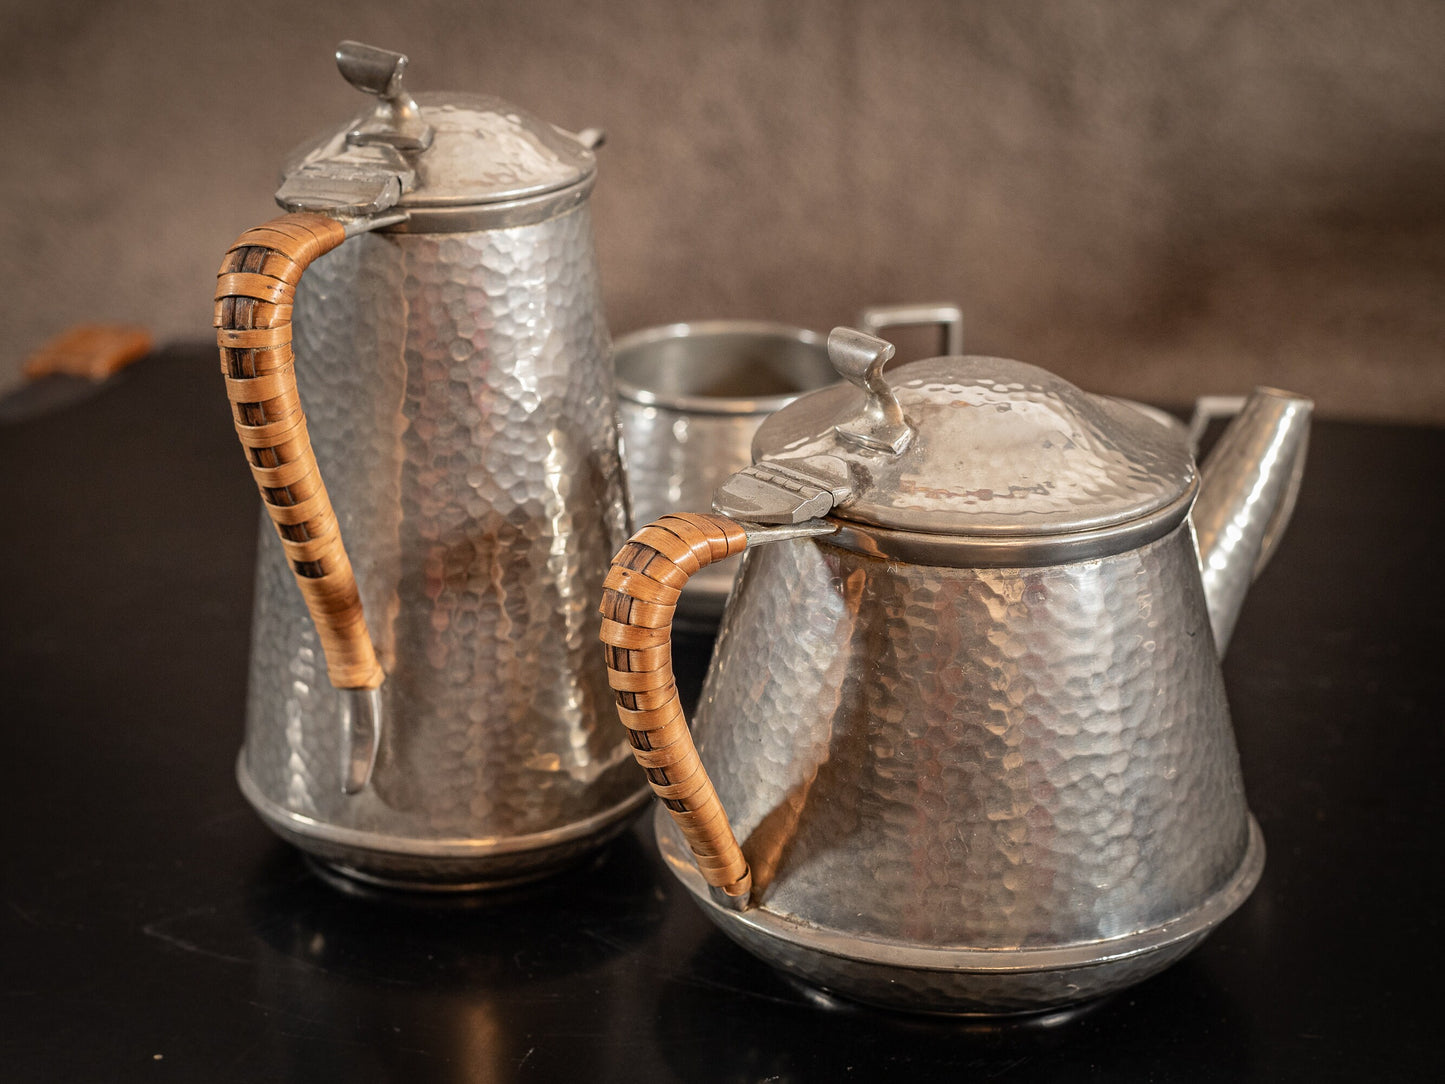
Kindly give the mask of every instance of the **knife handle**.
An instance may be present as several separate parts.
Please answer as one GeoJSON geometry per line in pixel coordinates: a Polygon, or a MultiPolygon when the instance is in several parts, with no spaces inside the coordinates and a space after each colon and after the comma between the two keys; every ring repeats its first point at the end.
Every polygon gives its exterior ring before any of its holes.
{"type": "Polygon", "coordinates": [[[291,325],[295,289],[307,265],[345,240],[343,224],[321,214],[291,213],[244,232],[228,250],[218,273],[214,318],[222,370],[236,428],[254,478],[314,622],[325,653],[330,680],[337,688],[370,689],[379,687],[384,679],[365,621],[355,577],[310,442],[295,378],[291,325]]]}

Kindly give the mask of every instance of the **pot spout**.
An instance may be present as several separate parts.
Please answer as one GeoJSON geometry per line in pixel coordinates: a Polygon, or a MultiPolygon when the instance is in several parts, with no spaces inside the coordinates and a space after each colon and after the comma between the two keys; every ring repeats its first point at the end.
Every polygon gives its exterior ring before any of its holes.
{"type": "Polygon", "coordinates": [[[1308,398],[1271,388],[1256,388],[1201,467],[1201,491],[1190,514],[1197,541],[1205,596],[1217,650],[1223,656],[1248,589],[1273,553],[1293,510],[1306,456],[1309,424],[1313,403],[1308,398]]]}

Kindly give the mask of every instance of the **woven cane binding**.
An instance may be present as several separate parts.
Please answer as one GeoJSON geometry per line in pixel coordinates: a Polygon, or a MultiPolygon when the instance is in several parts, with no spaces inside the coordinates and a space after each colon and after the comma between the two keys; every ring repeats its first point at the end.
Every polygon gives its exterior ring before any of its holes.
{"type": "Polygon", "coordinates": [[[221,365],[237,431],[256,482],[316,626],[326,657],[330,681],[339,688],[377,688],[384,678],[367,629],[354,576],[340,536],[338,523],[320,476],[297,391],[291,342],[291,320],[295,289],[306,266],[345,240],[344,227],[330,218],[314,214],[287,214],[243,233],[226,254],[218,274],[214,316],[221,365]]]}
{"type": "Polygon", "coordinates": [[[745,550],[747,539],[740,524],[719,515],[678,514],[666,516],[637,532],[617,554],[604,584],[602,632],[609,678],[616,695],[618,716],[627,729],[636,760],[687,840],[704,880],[731,896],[746,898],[751,889],[751,874],[712,784],[697,754],[676,688],[671,663],[671,622],[681,587],[702,567],[745,550]]]}

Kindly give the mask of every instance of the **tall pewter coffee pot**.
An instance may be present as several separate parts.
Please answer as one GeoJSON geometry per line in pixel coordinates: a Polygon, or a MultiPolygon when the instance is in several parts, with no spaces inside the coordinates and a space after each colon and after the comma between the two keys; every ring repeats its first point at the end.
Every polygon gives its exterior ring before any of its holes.
{"type": "Polygon", "coordinates": [[[276,198],[289,213],[243,234],[224,257],[216,297],[216,329],[233,417],[275,531],[264,520],[256,584],[246,737],[237,770],[243,792],[273,829],[332,868],[366,881],[458,889],[536,876],[582,855],[619,831],[645,798],[611,713],[593,606],[610,556],[626,535],[613,386],[589,217],[598,135],[574,136],[494,98],[463,94],[411,96],[402,82],[406,57],[347,41],[336,52],[341,73],[372,101],[351,123],[296,153],[276,198]]]}
{"type": "Polygon", "coordinates": [[[1086,393],[1032,365],[988,357],[942,357],[883,371],[893,347],[861,332],[837,328],[827,341],[831,360],[848,382],[805,395],[764,422],[753,443],[753,463],[718,488],[713,513],[666,516],[637,533],[615,558],[603,596],[603,638],[620,719],[661,803],[656,830],[665,860],[724,932],[785,972],[857,1000],[923,1012],[1008,1013],[1067,1005],[1137,982],[1184,954],[1247,897],[1262,872],[1264,843],[1247,806],[1218,662],[1249,581],[1268,558],[1289,515],[1305,452],[1310,402],[1282,391],[1256,390],[1200,471],[1184,427],[1148,407],[1086,393]],[[701,566],[746,549],[745,565],[726,612],[691,736],[671,677],[669,618],[680,587],[701,566]]]}

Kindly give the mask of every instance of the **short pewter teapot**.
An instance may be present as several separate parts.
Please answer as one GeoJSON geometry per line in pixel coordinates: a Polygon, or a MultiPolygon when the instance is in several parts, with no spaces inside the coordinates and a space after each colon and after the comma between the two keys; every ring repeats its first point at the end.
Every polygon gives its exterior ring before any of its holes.
{"type": "Polygon", "coordinates": [[[275,531],[263,526],[256,585],[246,738],[237,771],[243,792],[274,830],[332,867],[362,880],[436,888],[463,888],[535,876],[576,858],[622,829],[646,797],[612,722],[592,603],[626,527],[608,336],[601,308],[588,205],[600,134],[569,134],[493,97],[407,93],[402,55],[346,41],[336,51],[341,74],[373,100],[352,122],[292,156],[276,199],[290,213],[242,235],[224,258],[216,296],[217,335],[234,419],[275,531]]]}
{"type": "Polygon", "coordinates": [[[764,422],[753,444],[753,463],[718,488],[714,515],[670,515],[639,531],[614,559],[601,606],[609,674],[632,746],[671,819],[658,812],[657,837],[666,862],[725,933],[786,972],[855,1000],[920,1011],[992,1014],[1038,1010],[1089,999],[1143,979],[1184,954],[1247,897],[1263,870],[1263,841],[1246,804],[1218,660],[1247,585],[1271,552],[1291,509],[1305,453],[1310,402],[1279,391],[1257,389],[1200,471],[1183,426],[1139,405],[1086,393],[1044,370],[996,357],[940,357],[882,372],[893,347],[858,331],[835,329],[828,354],[847,382],[803,396],[764,422]],[[698,567],[746,549],[744,569],[728,605],[691,737],[672,681],[669,620],[679,588],[698,567]]]}

